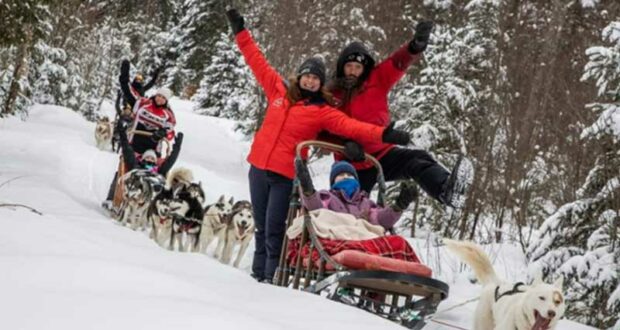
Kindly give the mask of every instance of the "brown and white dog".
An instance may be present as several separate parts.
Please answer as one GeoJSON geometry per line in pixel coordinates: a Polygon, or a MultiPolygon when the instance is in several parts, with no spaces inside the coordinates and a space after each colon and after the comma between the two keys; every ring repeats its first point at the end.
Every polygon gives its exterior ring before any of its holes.
{"type": "Polygon", "coordinates": [[[199,239],[199,252],[206,254],[208,246],[217,238],[218,242],[214,256],[216,259],[220,259],[226,242],[226,233],[230,220],[230,215],[232,211],[234,199],[231,197],[228,201],[223,194],[215,203],[207,206],[203,215],[201,232],[199,239]]]}
{"type": "Polygon", "coordinates": [[[111,144],[112,137],[113,131],[113,126],[108,117],[104,116],[97,120],[95,131],[95,136],[96,144],[97,148],[101,150],[105,150],[107,146],[111,144]]]}
{"type": "Polygon", "coordinates": [[[221,256],[220,261],[227,265],[230,262],[235,246],[240,245],[238,253],[233,264],[233,266],[238,268],[241,260],[246,250],[254,235],[254,221],[252,207],[251,203],[248,201],[238,201],[233,205],[229,223],[226,229],[226,236],[224,250],[221,256]]]}
{"type": "Polygon", "coordinates": [[[497,276],[487,255],[476,243],[443,239],[447,248],[472,268],[483,287],[479,302],[476,309],[474,319],[474,329],[479,330],[550,330],[555,329],[557,323],[564,313],[566,308],[562,291],[562,276],[552,284],[543,283],[540,277],[534,280],[533,284],[527,285],[520,283],[508,283],[497,276]]]}

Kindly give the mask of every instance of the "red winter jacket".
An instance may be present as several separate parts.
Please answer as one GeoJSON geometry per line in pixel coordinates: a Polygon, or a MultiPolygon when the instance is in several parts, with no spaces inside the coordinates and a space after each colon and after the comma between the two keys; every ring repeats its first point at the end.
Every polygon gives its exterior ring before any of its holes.
{"type": "MultiPolygon", "coordinates": [[[[166,136],[168,140],[172,140],[175,137],[174,128],[176,124],[176,120],[173,111],[166,106],[161,107],[156,105],[152,98],[138,98],[133,107],[134,120],[132,130],[145,130],[151,132],[155,131],[160,128],[165,128],[168,132],[166,136]]],[[[132,141],[133,135],[129,140],[132,141]]]]}
{"type": "MultiPolygon", "coordinates": [[[[411,64],[420,60],[421,54],[412,55],[408,50],[408,44],[405,44],[389,57],[375,67],[371,69],[369,76],[362,85],[358,93],[354,96],[348,104],[341,104],[338,108],[353,118],[361,121],[378,125],[385,127],[391,122],[388,104],[388,95],[391,89],[405,74],[407,69],[411,64]]],[[[378,142],[368,142],[358,141],[362,146],[365,152],[373,155],[379,159],[385,155],[395,145],[378,142]]],[[[362,162],[354,163],[355,169],[366,169],[372,167],[372,163],[368,162],[362,162]]],[[[337,99],[342,100],[344,91],[336,89],[331,91],[337,99]]],[[[342,75],[342,68],[338,67],[338,74],[342,75]]],[[[339,66],[344,66],[343,62],[339,60],[339,66]]],[[[366,55],[370,56],[366,51],[366,55]]]]}
{"type": "Polygon", "coordinates": [[[308,104],[303,100],[291,105],[287,97],[287,88],[281,76],[271,67],[247,30],[243,30],[236,35],[236,42],[248,65],[267,96],[268,105],[263,123],[259,130],[256,134],[247,160],[254,166],[260,169],[272,171],[292,179],[294,175],[294,161],[296,145],[302,141],[315,139],[320,131],[325,130],[338,135],[365,143],[381,142],[384,128],[354,120],[336,109],[327,105],[308,104]]]}

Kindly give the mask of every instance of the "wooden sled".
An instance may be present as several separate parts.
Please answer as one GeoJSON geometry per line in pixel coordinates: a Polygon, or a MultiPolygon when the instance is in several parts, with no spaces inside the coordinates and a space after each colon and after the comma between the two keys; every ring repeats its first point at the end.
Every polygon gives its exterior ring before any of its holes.
{"type": "MultiPolygon", "coordinates": [[[[426,324],[426,320],[436,311],[438,304],[448,296],[449,286],[445,283],[430,277],[430,268],[420,264],[371,255],[356,251],[345,250],[333,256],[327,254],[314,230],[307,210],[301,206],[299,180],[294,180],[287,221],[287,227],[291,225],[294,219],[300,215],[304,216],[303,229],[298,246],[299,250],[294,260],[288,260],[289,241],[285,235],[279,266],[275,274],[274,284],[325,296],[330,299],[362,309],[397,323],[410,329],[420,329],[426,324]],[[304,257],[300,250],[309,243],[309,257],[316,251],[319,255],[319,260],[314,262],[304,257]]],[[[301,150],[312,146],[342,153],[344,147],[318,141],[307,141],[297,145],[297,157],[301,159],[301,150]]],[[[375,158],[367,154],[365,158],[372,162],[377,169],[379,189],[378,204],[384,205],[385,182],[381,166],[375,158]]]]}

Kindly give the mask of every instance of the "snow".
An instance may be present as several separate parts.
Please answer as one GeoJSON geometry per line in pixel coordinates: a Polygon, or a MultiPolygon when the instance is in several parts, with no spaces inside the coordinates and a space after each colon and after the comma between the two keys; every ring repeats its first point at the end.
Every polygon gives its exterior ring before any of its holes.
{"type": "Polygon", "coordinates": [[[581,6],[584,8],[592,8],[596,7],[596,5],[601,1],[599,0],[580,0],[581,6]]]}
{"type": "MultiPolygon", "coordinates": [[[[319,329],[327,327],[341,329],[402,329],[399,326],[365,312],[307,293],[256,283],[248,274],[252,251],[248,251],[240,269],[223,265],[209,256],[171,252],[160,248],[144,234],[119,226],[102,213],[99,206],[105,195],[118,160],[118,155],[96,149],[93,136],[94,124],[86,121],[77,113],[63,107],[36,105],[31,108],[28,121],[8,117],[0,120],[0,203],[19,203],[34,207],[44,215],[38,215],[22,208],[0,208],[0,293],[0,309],[4,311],[0,324],[2,329],[172,329],[319,329]]],[[[250,143],[233,130],[234,123],[227,120],[197,115],[192,112],[194,103],[172,99],[178,122],[178,130],[186,134],[178,165],[190,168],[206,190],[207,203],[224,194],[240,199],[248,199],[246,156],[250,143]]],[[[447,311],[447,309],[477,296],[480,287],[470,283],[470,275],[457,260],[444,250],[432,247],[431,240],[411,239],[412,245],[440,279],[451,286],[450,298],[440,305],[436,320],[470,329],[475,301],[447,311]]],[[[524,254],[513,245],[486,246],[499,274],[510,280],[525,280],[524,254]]],[[[328,160],[324,159],[313,165],[323,179],[329,167],[328,160]]],[[[562,321],[558,329],[593,329],[572,322],[562,321]]],[[[432,321],[425,329],[452,329],[432,321]]],[[[110,104],[104,104],[104,112],[113,111],[110,104]]]]}

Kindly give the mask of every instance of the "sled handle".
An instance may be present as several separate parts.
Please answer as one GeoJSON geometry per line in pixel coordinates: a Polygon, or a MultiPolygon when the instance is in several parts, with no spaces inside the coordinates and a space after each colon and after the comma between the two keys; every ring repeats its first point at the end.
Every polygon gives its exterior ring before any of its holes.
{"type": "MultiPolygon", "coordinates": [[[[377,182],[379,186],[377,202],[380,206],[384,206],[386,188],[385,179],[381,164],[379,162],[375,157],[367,153],[365,153],[366,160],[369,160],[374,166],[377,170],[377,182]]],[[[309,140],[299,143],[296,147],[296,157],[301,159],[301,153],[304,148],[312,147],[316,147],[328,150],[337,152],[344,153],[344,146],[326,142],[315,140],[309,140]]]]}

